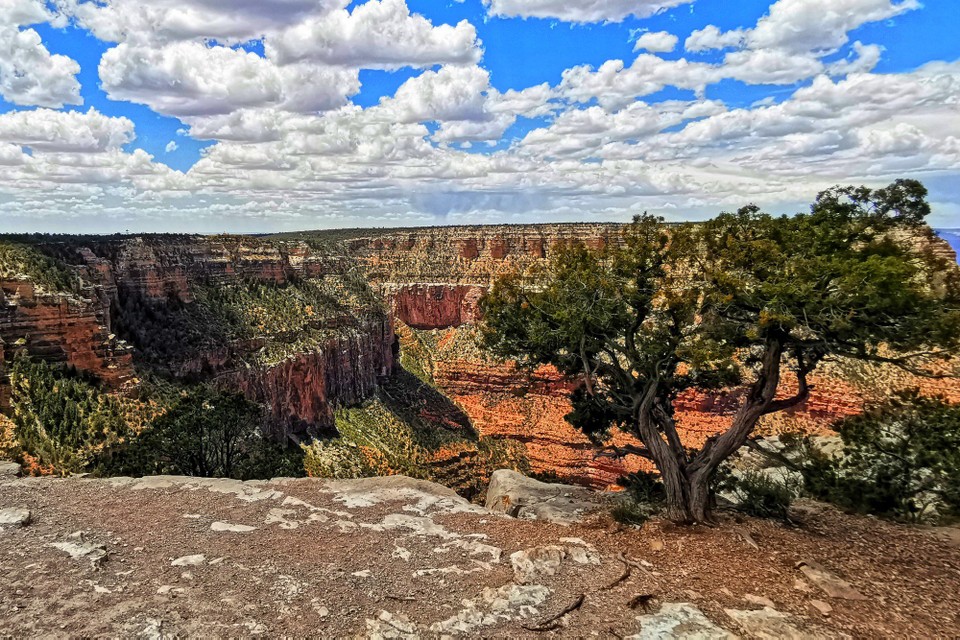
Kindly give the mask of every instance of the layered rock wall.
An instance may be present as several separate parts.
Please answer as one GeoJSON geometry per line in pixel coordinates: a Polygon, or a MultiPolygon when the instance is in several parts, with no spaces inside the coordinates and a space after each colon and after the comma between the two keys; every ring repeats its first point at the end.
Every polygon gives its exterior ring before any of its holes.
{"type": "Polygon", "coordinates": [[[113,387],[119,387],[133,378],[132,352],[129,346],[110,333],[109,308],[98,296],[85,297],[72,294],[38,294],[30,282],[14,281],[0,282],[0,407],[5,406],[8,399],[8,392],[4,378],[5,369],[12,361],[16,353],[23,351],[51,362],[61,363],[92,373],[113,387]]]}

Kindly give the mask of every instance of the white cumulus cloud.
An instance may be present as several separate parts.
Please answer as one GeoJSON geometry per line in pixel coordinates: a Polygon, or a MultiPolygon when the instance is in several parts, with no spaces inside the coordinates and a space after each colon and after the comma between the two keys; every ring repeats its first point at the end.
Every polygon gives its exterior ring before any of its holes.
{"type": "Polygon", "coordinates": [[[679,40],[678,36],[665,31],[659,32],[650,32],[644,33],[638,37],[635,43],[634,51],[648,51],[654,53],[668,53],[673,51],[676,47],[679,40]]]}
{"type": "Polygon", "coordinates": [[[566,0],[483,0],[491,15],[506,17],[541,18],[551,18],[574,23],[607,22],[619,22],[629,17],[644,18],[668,9],[693,2],[693,0],[580,0],[576,1],[566,0]]]}

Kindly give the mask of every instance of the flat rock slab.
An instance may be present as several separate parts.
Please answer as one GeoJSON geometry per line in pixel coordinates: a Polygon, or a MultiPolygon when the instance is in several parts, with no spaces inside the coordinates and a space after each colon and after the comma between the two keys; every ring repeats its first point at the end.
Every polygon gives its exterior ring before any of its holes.
{"type": "Polygon", "coordinates": [[[858,591],[849,583],[817,563],[813,561],[803,561],[797,565],[801,572],[812,582],[832,598],[861,601],[868,599],[858,591]]]}
{"type": "Polygon", "coordinates": [[[25,526],[30,523],[32,515],[29,509],[25,508],[8,508],[4,509],[0,509],[0,529],[7,528],[17,528],[25,526]]]}
{"type": "Polygon", "coordinates": [[[836,637],[799,627],[794,617],[778,611],[770,607],[765,607],[759,610],[741,610],[725,609],[726,614],[754,639],[761,640],[818,640],[836,637]]]}
{"type": "Polygon", "coordinates": [[[530,478],[511,470],[497,470],[492,476],[487,491],[486,507],[491,510],[501,512],[520,519],[541,520],[565,525],[574,524],[583,520],[585,516],[604,507],[606,501],[602,494],[580,487],[570,485],[546,483],[530,478]]]}
{"type": "Polygon", "coordinates": [[[247,533],[257,530],[252,526],[218,521],[211,524],[211,530],[218,532],[247,533]]]}
{"type": "Polygon", "coordinates": [[[640,630],[637,634],[629,636],[629,640],[736,640],[737,636],[715,624],[707,618],[699,608],[689,603],[664,603],[658,613],[637,617],[640,624],[640,630]]]}
{"type": "Polygon", "coordinates": [[[94,567],[102,565],[108,557],[108,553],[105,545],[80,541],[76,542],[69,541],[65,542],[51,543],[50,546],[68,554],[73,560],[88,559],[94,567]]]}
{"type": "Polygon", "coordinates": [[[21,465],[14,462],[4,461],[0,461],[0,478],[9,478],[21,476],[22,470],[21,465]]]}

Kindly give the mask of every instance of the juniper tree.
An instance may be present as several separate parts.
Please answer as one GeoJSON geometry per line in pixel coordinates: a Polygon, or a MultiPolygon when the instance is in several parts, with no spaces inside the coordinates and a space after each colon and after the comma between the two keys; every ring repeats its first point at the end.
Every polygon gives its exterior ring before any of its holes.
{"type": "Polygon", "coordinates": [[[819,194],[809,213],[775,218],[750,205],[702,224],[669,226],[656,216],[640,215],[606,248],[593,251],[578,243],[559,248],[535,279],[510,274],[499,279],[483,302],[485,343],[494,353],[529,366],[548,364],[583,381],[570,396],[574,407],[567,420],[599,443],[616,427],[635,435],[644,445],[620,450],[620,454],[644,456],[655,463],[667,492],[667,517],[679,522],[710,522],[711,483],[719,466],[745,443],[764,416],[801,405],[811,393],[810,374],[826,360],[839,357],[886,363],[923,375],[936,375],[931,365],[956,353],[960,344],[960,273],[915,240],[931,231],[923,222],[930,212],[924,187],[917,181],[901,180],[881,190],[840,186],[819,194]],[[700,449],[687,449],[677,426],[675,404],[679,395],[690,389],[710,390],[736,387],[739,405],[726,431],[711,436],[700,449]],[[782,377],[788,369],[795,380],[788,391],[782,377]]]}

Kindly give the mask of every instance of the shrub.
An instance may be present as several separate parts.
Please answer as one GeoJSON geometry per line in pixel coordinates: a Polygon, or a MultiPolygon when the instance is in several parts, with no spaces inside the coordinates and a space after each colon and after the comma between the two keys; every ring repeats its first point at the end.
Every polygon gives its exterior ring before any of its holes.
{"type": "Polygon", "coordinates": [[[26,463],[30,471],[61,475],[88,472],[105,449],[121,441],[131,433],[128,409],[120,399],[105,393],[94,379],[80,375],[74,370],[35,361],[20,353],[15,360],[10,373],[13,429],[5,438],[13,440],[4,446],[26,463]]]}
{"type": "Polygon", "coordinates": [[[803,471],[806,489],[814,496],[834,503],[850,511],[873,514],[897,521],[942,523],[956,520],[960,514],[960,406],[947,404],[943,399],[922,397],[917,391],[900,392],[887,401],[868,408],[864,414],[843,420],[835,426],[845,444],[842,456],[831,457],[809,442],[804,446],[803,471]]]}
{"type": "Polygon", "coordinates": [[[731,473],[727,475],[722,482],[720,489],[732,495],[739,511],[751,516],[761,518],[769,518],[789,521],[788,512],[796,491],[785,481],[774,478],[762,472],[750,470],[738,475],[731,473]]]}
{"type": "Polygon", "coordinates": [[[619,479],[618,484],[626,490],[611,510],[611,515],[616,521],[627,525],[640,526],[661,510],[665,502],[666,497],[664,485],[655,474],[640,472],[630,474],[619,479]]]}

